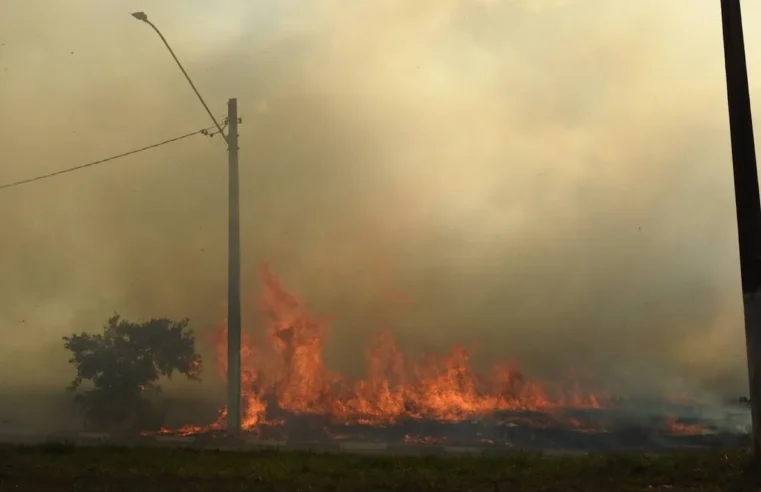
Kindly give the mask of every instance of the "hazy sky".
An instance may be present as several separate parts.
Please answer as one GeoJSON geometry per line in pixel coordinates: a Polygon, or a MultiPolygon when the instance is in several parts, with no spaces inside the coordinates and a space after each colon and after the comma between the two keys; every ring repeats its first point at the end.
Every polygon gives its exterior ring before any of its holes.
{"type": "MultiPolygon", "coordinates": [[[[459,340],[476,347],[478,360],[516,359],[533,371],[550,373],[573,365],[626,384],[678,381],[740,393],[745,392],[745,364],[730,155],[718,0],[511,0],[288,0],[275,2],[174,0],[160,2],[13,0],[0,3],[0,184],[114,155],[210,125],[210,121],[157,36],[127,13],[144,9],[168,39],[215,113],[223,116],[228,97],[238,97],[241,115],[241,217],[246,305],[256,293],[255,269],[268,260],[319,314],[332,315],[330,361],[336,367],[355,367],[369,332],[391,325],[409,351],[448,346],[459,340]]],[[[114,310],[128,317],[188,316],[196,329],[206,333],[226,314],[226,154],[222,139],[194,138],[77,173],[0,192],[0,384],[63,384],[70,376],[59,338],[73,331],[97,330],[114,310]]],[[[761,101],[761,29],[745,30],[753,99],[761,101]]],[[[761,23],[761,5],[744,2],[746,25],[761,23]]]]}

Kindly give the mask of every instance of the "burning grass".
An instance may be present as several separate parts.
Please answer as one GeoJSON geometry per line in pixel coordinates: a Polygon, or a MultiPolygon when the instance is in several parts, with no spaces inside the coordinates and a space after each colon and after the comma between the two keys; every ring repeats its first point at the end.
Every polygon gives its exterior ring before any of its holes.
{"type": "MultiPolygon", "coordinates": [[[[300,299],[288,291],[273,271],[265,266],[259,272],[260,289],[258,304],[264,330],[260,333],[244,332],[242,342],[242,389],[244,405],[243,429],[254,432],[283,422],[283,415],[323,415],[336,424],[387,426],[403,420],[415,419],[458,422],[490,415],[500,411],[554,412],[568,408],[600,408],[612,400],[606,392],[583,387],[573,371],[556,384],[527,378],[516,363],[498,360],[486,374],[479,374],[471,367],[469,351],[458,345],[446,355],[429,354],[418,362],[404,356],[389,331],[380,331],[366,350],[367,375],[359,380],[352,380],[327,368],[322,357],[328,323],[312,315],[300,299]]],[[[216,333],[216,356],[218,373],[227,378],[227,326],[222,322],[216,333]]],[[[188,434],[225,428],[226,413],[223,408],[218,421],[204,427],[191,427],[163,431],[188,434]]]]}
{"type": "Polygon", "coordinates": [[[22,491],[139,491],[178,490],[219,492],[252,490],[273,491],[434,491],[438,492],[457,491],[487,492],[504,491],[647,491],[659,490],[680,491],[757,490],[759,482],[751,479],[749,454],[745,451],[717,452],[686,452],[660,455],[646,454],[545,455],[519,452],[497,456],[426,457],[422,456],[372,456],[274,451],[242,452],[223,452],[160,448],[95,448],[49,445],[33,447],[0,447],[0,489],[22,491]]]}
{"type": "MultiPolygon", "coordinates": [[[[573,370],[556,383],[528,378],[515,362],[497,361],[487,371],[476,371],[471,364],[470,355],[464,347],[456,346],[446,354],[430,354],[418,360],[411,359],[400,350],[390,331],[379,331],[365,351],[367,365],[366,376],[356,380],[330,370],[322,359],[328,328],[326,321],[312,315],[303,301],[290,292],[270,268],[263,266],[259,272],[258,306],[261,319],[259,332],[245,331],[242,335],[241,363],[242,367],[243,430],[264,439],[340,440],[341,435],[352,434],[352,438],[404,442],[444,442],[448,444],[475,445],[485,441],[526,448],[525,437],[503,436],[507,427],[531,428],[546,434],[565,430],[572,433],[598,434],[615,441],[618,434],[650,432],[661,437],[713,435],[717,433],[714,423],[694,418],[692,422],[680,420],[681,414],[697,405],[688,395],[663,395],[657,414],[638,413],[640,422],[632,422],[631,413],[640,410],[637,404],[611,394],[588,380],[581,382],[573,370]],[[447,433],[454,429],[460,434],[456,440],[463,442],[467,424],[484,423],[492,429],[477,429],[468,436],[471,442],[455,443],[447,433]]],[[[226,411],[223,407],[217,420],[207,425],[189,425],[158,430],[161,434],[193,435],[213,433],[226,429],[226,411]]],[[[222,322],[214,334],[217,370],[224,379],[227,375],[227,326],[222,322]]],[[[564,446],[570,439],[561,439],[564,446]]]]}
{"type": "MultiPolygon", "coordinates": [[[[497,361],[487,371],[477,371],[472,367],[468,351],[460,345],[443,355],[430,354],[414,361],[400,350],[390,331],[380,331],[365,352],[367,367],[366,375],[357,381],[328,369],[322,357],[328,329],[327,322],[312,315],[303,301],[290,292],[270,268],[263,266],[259,272],[260,291],[258,301],[262,330],[243,332],[241,356],[242,370],[243,428],[248,434],[275,440],[340,440],[341,435],[352,434],[353,439],[398,442],[443,442],[461,445],[476,445],[484,440],[522,448],[533,447],[540,441],[553,448],[555,443],[537,439],[537,433],[551,434],[548,441],[559,440],[561,447],[579,439],[570,434],[598,434],[602,440],[632,443],[624,434],[652,434],[662,441],[667,438],[711,435],[719,433],[716,424],[700,418],[681,419],[697,405],[687,394],[663,395],[656,410],[646,414],[637,403],[612,395],[596,384],[580,380],[573,370],[556,383],[528,378],[515,362],[497,361]],[[518,436],[504,436],[507,428],[534,429],[536,433],[517,432],[518,436]]],[[[226,428],[226,411],[223,407],[217,420],[207,425],[190,425],[157,431],[164,434],[192,435],[214,433],[226,428]]],[[[227,326],[222,322],[215,333],[217,370],[224,379],[227,375],[227,326]]]]}

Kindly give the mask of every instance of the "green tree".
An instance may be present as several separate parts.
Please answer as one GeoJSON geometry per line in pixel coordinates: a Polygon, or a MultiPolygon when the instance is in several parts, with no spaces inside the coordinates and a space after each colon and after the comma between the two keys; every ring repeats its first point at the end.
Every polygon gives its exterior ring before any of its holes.
{"type": "Polygon", "coordinates": [[[174,321],[163,318],[140,322],[129,322],[116,314],[110,318],[100,334],[82,333],[63,338],[65,348],[71,352],[70,363],[76,367],[77,375],[67,389],[76,392],[75,400],[83,411],[85,424],[88,428],[102,430],[145,430],[159,427],[163,418],[151,404],[153,396],[161,390],[157,383],[162,376],[170,379],[175,372],[194,380],[199,380],[202,360],[195,348],[195,334],[187,326],[189,320],[174,321]],[[89,381],[93,388],[85,390],[81,387],[85,381],[89,381]]]}

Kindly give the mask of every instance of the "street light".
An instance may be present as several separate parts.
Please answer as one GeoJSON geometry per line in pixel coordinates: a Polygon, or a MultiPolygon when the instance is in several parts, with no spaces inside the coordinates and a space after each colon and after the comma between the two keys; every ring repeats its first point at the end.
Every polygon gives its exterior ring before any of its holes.
{"type": "Polygon", "coordinates": [[[214,123],[219,133],[227,144],[228,150],[229,178],[228,251],[228,314],[227,318],[228,330],[228,398],[227,430],[230,435],[237,436],[241,429],[241,362],[240,357],[241,335],[240,278],[239,194],[238,145],[237,127],[239,122],[236,97],[228,100],[228,121],[229,129],[226,135],[162,33],[148,18],[144,12],[135,12],[131,14],[134,18],[147,24],[157,33],[180,69],[206,111],[214,123]]]}
{"type": "Polygon", "coordinates": [[[135,12],[131,14],[133,17],[141,21],[148,22],[147,14],[146,14],[143,12],[135,12]]]}
{"type": "Polygon", "coordinates": [[[169,44],[161,32],[148,18],[144,12],[135,12],[130,14],[136,19],[148,24],[158,35],[170,53],[177,65],[180,69],[197,96],[199,100],[214,123],[221,136],[227,141],[227,138],[218,122],[194,84],[169,44]]]}

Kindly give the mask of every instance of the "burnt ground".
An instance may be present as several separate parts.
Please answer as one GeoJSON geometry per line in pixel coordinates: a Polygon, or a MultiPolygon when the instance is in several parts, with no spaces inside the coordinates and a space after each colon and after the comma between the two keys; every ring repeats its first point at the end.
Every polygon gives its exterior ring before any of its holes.
{"type": "Polygon", "coordinates": [[[418,419],[398,422],[392,425],[377,427],[362,425],[336,425],[319,416],[288,418],[282,426],[260,429],[258,435],[263,439],[284,440],[292,439],[313,442],[340,441],[363,441],[368,442],[445,444],[454,446],[501,447],[506,446],[532,450],[565,450],[594,451],[678,449],[687,447],[718,448],[740,447],[749,444],[749,436],[744,432],[728,430],[728,426],[721,427],[699,417],[684,417],[666,422],[661,416],[631,419],[608,411],[576,411],[578,426],[569,425],[567,417],[561,421],[549,420],[547,414],[536,412],[503,412],[498,419],[484,419],[461,422],[445,422],[418,419]]]}
{"type": "Polygon", "coordinates": [[[496,456],[373,456],[273,451],[229,452],[166,448],[78,447],[56,444],[31,447],[0,446],[0,490],[40,492],[76,491],[81,492],[152,491],[215,492],[242,491],[344,491],[348,492],[405,491],[425,492],[574,491],[742,491],[759,490],[759,468],[752,468],[750,454],[744,450],[718,451],[689,451],[667,454],[604,453],[585,455],[550,456],[528,452],[518,452],[496,456]]]}
{"type": "MultiPolygon", "coordinates": [[[[499,450],[506,448],[540,451],[565,451],[570,450],[591,452],[631,450],[648,451],[693,448],[736,448],[749,445],[746,422],[749,418],[747,408],[734,411],[729,407],[721,410],[719,418],[695,407],[659,406],[650,409],[641,404],[636,406],[604,409],[557,409],[550,413],[534,411],[502,411],[473,420],[453,422],[416,418],[401,419],[389,425],[340,424],[323,415],[299,415],[283,412],[270,416],[271,421],[282,422],[274,426],[263,425],[248,437],[255,439],[285,442],[291,444],[356,442],[455,446],[499,450]]],[[[198,446],[214,446],[220,431],[196,434],[193,438],[198,446]]]]}

